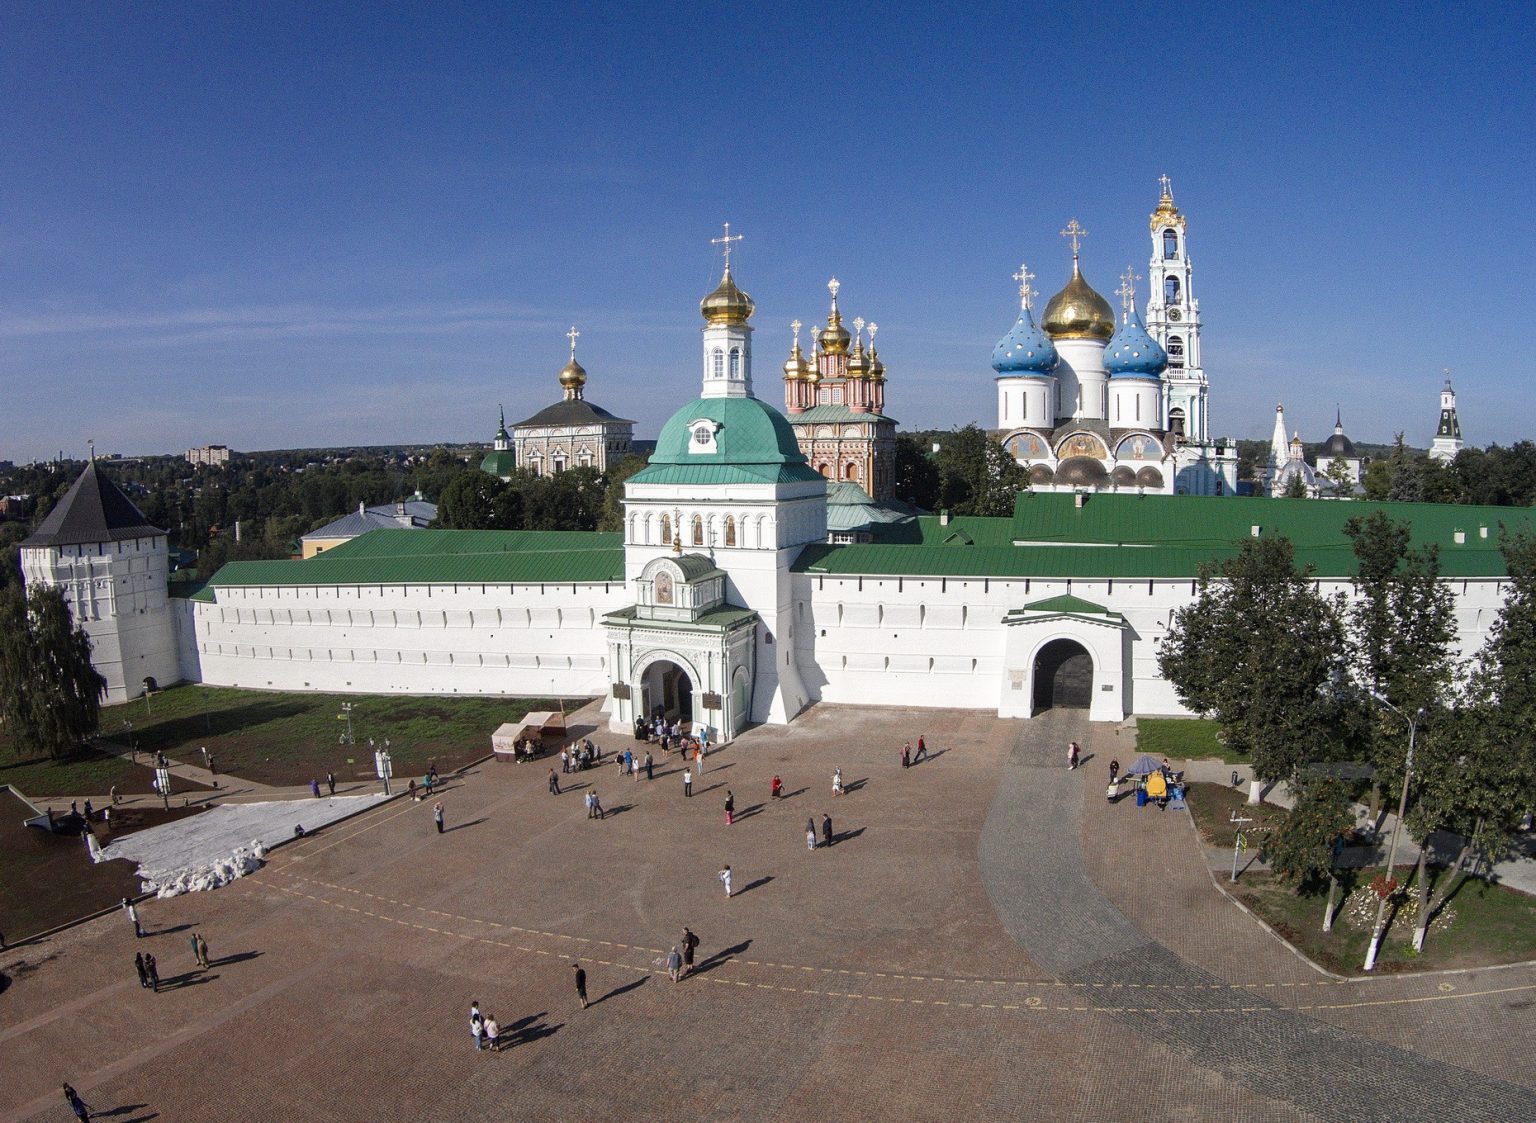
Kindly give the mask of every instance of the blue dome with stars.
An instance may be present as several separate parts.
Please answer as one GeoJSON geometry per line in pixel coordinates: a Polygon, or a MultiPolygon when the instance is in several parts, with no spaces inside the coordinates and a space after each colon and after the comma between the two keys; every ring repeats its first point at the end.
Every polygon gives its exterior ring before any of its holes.
{"type": "Polygon", "coordinates": [[[1141,320],[1139,313],[1133,309],[1126,320],[1121,324],[1108,343],[1105,358],[1105,368],[1111,377],[1158,378],[1167,367],[1168,359],[1166,351],[1148,333],[1141,320]]]}
{"type": "Polygon", "coordinates": [[[1058,354],[1050,338],[1036,325],[1030,309],[1026,306],[1021,309],[1018,319],[1011,329],[995,346],[991,362],[992,366],[999,375],[1047,375],[1057,366],[1058,354]]]}

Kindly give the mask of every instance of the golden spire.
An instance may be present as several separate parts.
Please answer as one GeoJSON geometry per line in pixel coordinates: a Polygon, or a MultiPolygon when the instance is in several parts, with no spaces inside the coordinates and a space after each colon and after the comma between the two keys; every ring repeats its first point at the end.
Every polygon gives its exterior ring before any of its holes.
{"type": "Polygon", "coordinates": [[[575,358],[576,340],[581,334],[573,324],[566,335],[570,342],[570,357],[568,363],[560,372],[558,377],[567,399],[581,399],[588,374],[575,358]]]}
{"type": "Polygon", "coordinates": [[[1157,208],[1150,217],[1150,226],[1154,232],[1162,227],[1173,226],[1183,229],[1186,220],[1176,206],[1172,195],[1170,178],[1165,174],[1159,177],[1161,192],[1157,208]]]}
{"type": "Polygon", "coordinates": [[[827,287],[831,295],[831,304],[826,327],[818,334],[822,352],[830,354],[843,354],[847,352],[851,337],[843,324],[837,301],[840,283],[834,276],[828,283],[827,287]]]}
{"type": "Polygon", "coordinates": [[[744,239],[741,235],[731,235],[729,223],[724,223],[725,232],[722,237],[711,239],[712,244],[723,245],[724,268],[721,283],[701,301],[700,312],[710,324],[745,324],[755,310],[755,306],[749,295],[738,287],[732,277],[729,260],[734,244],[744,239]]]}

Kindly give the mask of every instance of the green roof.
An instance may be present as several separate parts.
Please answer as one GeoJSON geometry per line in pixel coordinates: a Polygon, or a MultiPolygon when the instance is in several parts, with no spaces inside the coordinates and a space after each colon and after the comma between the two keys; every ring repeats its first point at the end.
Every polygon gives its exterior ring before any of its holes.
{"type": "Polygon", "coordinates": [[[1024,605],[1019,611],[1041,612],[1071,614],[1116,615],[1103,606],[1069,595],[1062,595],[1037,601],[1024,605]]]}
{"type": "Polygon", "coordinates": [[[791,426],[781,413],[757,399],[748,397],[698,398],[679,409],[663,427],[648,466],[630,479],[636,483],[719,482],[765,482],[759,477],[764,469],[773,469],[776,482],[822,478],[808,466],[791,426]],[[667,468],[727,467],[758,470],[753,476],[721,472],[720,478],[708,481],[679,480],[667,468]],[[694,431],[696,422],[713,422],[714,442],[711,451],[695,452],[694,431]]]}
{"type": "Polygon", "coordinates": [[[695,485],[785,483],[816,481],[824,478],[807,465],[782,464],[734,465],[712,463],[668,465],[652,464],[626,481],[631,483],[669,485],[695,485]]]}
{"type": "Polygon", "coordinates": [[[516,469],[516,458],[514,450],[510,449],[497,450],[493,449],[483,459],[480,464],[480,469],[484,472],[499,478],[507,478],[513,475],[516,469]]]}
{"type": "Polygon", "coordinates": [[[641,627],[652,627],[664,630],[706,628],[710,630],[729,629],[745,621],[754,619],[758,616],[754,610],[730,606],[723,606],[705,612],[693,620],[655,620],[638,618],[636,606],[627,606],[603,615],[605,620],[626,621],[641,627]]]}
{"type": "Polygon", "coordinates": [[[877,421],[883,421],[893,425],[897,424],[897,420],[887,415],[856,411],[844,404],[821,404],[797,413],[791,413],[788,419],[793,424],[851,423],[877,421]]]}
{"type": "Polygon", "coordinates": [[[211,587],[440,584],[610,583],[624,581],[623,537],[618,533],[418,530],[376,530],[308,560],[228,562],[209,582],[211,587]]]}

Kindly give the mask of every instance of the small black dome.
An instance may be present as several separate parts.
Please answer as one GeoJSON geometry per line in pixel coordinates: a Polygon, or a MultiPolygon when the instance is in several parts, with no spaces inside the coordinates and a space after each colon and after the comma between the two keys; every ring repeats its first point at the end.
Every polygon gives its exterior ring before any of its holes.
{"type": "Polygon", "coordinates": [[[1352,459],[1357,458],[1356,450],[1349,438],[1341,432],[1336,431],[1333,435],[1329,437],[1320,450],[1322,455],[1329,458],[1352,459]]]}

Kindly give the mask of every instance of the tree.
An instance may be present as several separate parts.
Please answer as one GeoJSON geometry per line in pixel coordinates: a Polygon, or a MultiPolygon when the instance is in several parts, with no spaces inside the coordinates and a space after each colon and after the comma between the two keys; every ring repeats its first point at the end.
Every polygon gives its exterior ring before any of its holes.
{"type": "Polygon", "coordinates": [[[451,529],[491,529],[498,526],[498,501],[508,487],[501,480],[477,469],[470,469],[463,472],[445,487],[439,501],[435,526],[451,529]]]}
{"type": "Polygon", "coordinates": [[[1282,497],[1290,499],[1304,499],[1309,497],[1308,487],[1301,473],[1296,471],[1289,479],[1282,497]]]}
{"type": "Polygon", "coordinates": [[[1303,766],[1332,758],[1339,749],[1335,735],[1336,704],[1322,690],[1338,673],[1343,651],[1343,631],[1336,604],[1321,596],[1307,571],[1297,570],[1292,543],[1282,535],[1244,540],[1236,556],[1201,568],[1195,601],[1179,609],[1158,651],[1159,668],[1186,706],[1221,723],[1227,745],[1251,758],[1256,776],[1249,801],[1257,803],[1262,783],[1294,779],[1303,766]]]}
{"type": "Polygon", "coordinates": [[[938,506],[941,484],[940,472],[929,451],[929,444],[913,434],[899,433],[896,438],[894,462],[894,491],[897,498],[922,510],[932,510],[938,506]]]}
{"type": "Polygon", "coordinates": [[[939,503],[954,515],[1007,517],[1013,513],[1017,493],[1029,487],[1027,473],[1004,448],[973,423],[955,431],[944,440],[936,457],[940,478],[939,503]]]}
{"type": "Polygon", "coordinates": [[[1347,460],[1341,457],[1336,457],[1330,460],[1328,467],[1324,474],[1324,478],[1330,491],[1336,496],[1352,496],[1354,492],[1354,482],[1353,472],[1347,460]]]}
{"type": "Polygon", "coordinates": [[[106,682],[90,663],[91,643],[83,628],[75,626],[61,590],[37,585],[25,593],[15,585],[0,595],[0,713],[21,756],[49,755],[57,757],[67,755],[98,727],[101,695],[106,691],[106,682]]]}
{"type": "Polygon", "coordinates": [[[605,478],[605,492],[597,529],[604,531],[622,531],[624,515],[623,503],[625,482],[648,464],[648,458],[636,455],[629,455],[608,471],[605,478]]]}
{"type": "Polygon", "coordinates": [[[1305,893],[1326,884],[1328,891],[1322,927],[1323,932],[1330,932],[1339,886],[1336,858],[1344,835],[1355,823],[1348,785],[1331,775],[1302,780],[1297,786],[1295,806],[1265,844],[1265,853],[1275,873],[1283,880],[1297,883],[1298,892],[1305,893]]]}

